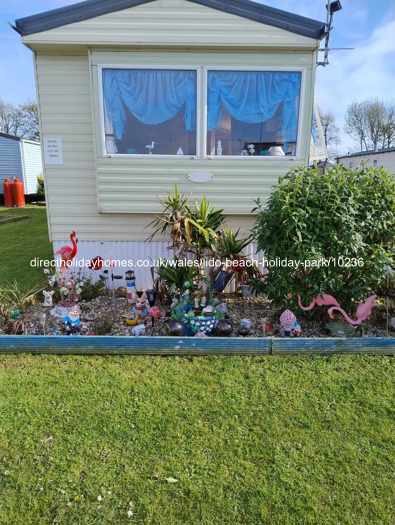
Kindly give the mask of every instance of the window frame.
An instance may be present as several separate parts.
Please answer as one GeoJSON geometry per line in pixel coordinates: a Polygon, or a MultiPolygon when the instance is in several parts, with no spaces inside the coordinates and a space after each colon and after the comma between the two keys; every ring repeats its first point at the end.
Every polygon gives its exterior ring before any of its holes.
{"type": "Polygon", "coordinates": [[[97,64],[99,107],[99,119],[101,154],[102,158],[109,158],[162,159],[195,160],[199,161],[206,160],[218,161],[231,160],[240,160],[244,162],[280,162],[298,161],[302,159],[302,136],[306,99],[306,81],[307,67],[265,66],[240,66],[234,65],[230,66],[212,65],[208,66],[200,65],[190,65],[168,64],[164,65],[148,64],[111,64],[97,64]],[[130,69],[196,71],[197,87],[197,104],[196,109],[197,113],[196,126],[196,155],[139,154],[117,153],[106,153],[106,143],[104,113],[103,69],[130,69]],[[298,126],[296,148],[296,155],[290,156],[252,156],[230,155],[215,156],[207,154],[208,114],[207,92],[208,86],[208,71],[282,72],[295,72],[301,74],[301,79],[299,103],[298,126]]]}

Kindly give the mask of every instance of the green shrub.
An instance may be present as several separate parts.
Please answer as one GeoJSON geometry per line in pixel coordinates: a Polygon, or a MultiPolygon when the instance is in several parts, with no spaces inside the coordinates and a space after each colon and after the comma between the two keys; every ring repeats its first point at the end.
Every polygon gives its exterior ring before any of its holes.
{"type": "Polygon", "coordinates": [[[39,201],[45,201],[45,193],[44,178],[43,176],[39,176],[38,178],[37,176],[37,197],[39,201]]]}
{"type": "Polygon", "coordinates": [[[258,214],[254,231],[258,248],[264,251],[267,260],[284,259],[298,261],[329,260],[329,266],[307,265],[297,268],[287,267],[275,267],[269,273],[265,292],[276,304],[283,305],[288,301],[294,305],[298,293],[306,304],[317,294],[326,293],[333,295],[345,306],[350,306],[355,301],[363,300],[381,286],[385,277],[385,265],[394,265],[395,213],[395,182],[392,176],[382,169],[368,169],[350,170],[338,165],[322,174],[318,169],[299,168],[281,179],[264,208],[258,201],[258,214]]]}

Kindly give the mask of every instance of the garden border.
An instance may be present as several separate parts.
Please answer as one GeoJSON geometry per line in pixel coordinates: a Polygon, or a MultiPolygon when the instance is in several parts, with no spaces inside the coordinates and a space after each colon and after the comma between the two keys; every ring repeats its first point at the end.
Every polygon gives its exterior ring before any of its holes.
{"type": "Polygon", "coordinates": [[[23,353],[65,355],[143,355],[180,356],[235,355],[240,356],[317,354],[328,355],[337,353],[355,354],[395,355],[395,338],[384,337],[338,338],[224,338],[212,337],[206,338],[184,337],[159,337],[97,336],[0,336],[0,354],[23,353]]]}

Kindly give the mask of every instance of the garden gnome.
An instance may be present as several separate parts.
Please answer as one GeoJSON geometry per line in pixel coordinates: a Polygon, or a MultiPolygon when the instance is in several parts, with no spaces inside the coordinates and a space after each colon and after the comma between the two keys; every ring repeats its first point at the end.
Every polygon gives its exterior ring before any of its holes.
{"type": "Polygon", "coordinates": [[[74,305],[69,311],[67,315],[63,319],[67,335],[71,335],[77,334],[80,332],[81,328],[80,313],[80,309],[78,305],[74,305]]]}
{"type": "Polygon", "coordinates": [[[297,336],[301,335],[301,327],[297,320],[295,314],[290,310],[285,310],[280,317],[280,335],[287,337],[293,336],[297,336]]]}
{"type": "Polygon", "coordinates": [[[54,291],[47,291],[45,290],[41,293],[43,293],[44,299],[43,306],[46,307],[52,307],[53,305],[53,297],[54,291]]]}

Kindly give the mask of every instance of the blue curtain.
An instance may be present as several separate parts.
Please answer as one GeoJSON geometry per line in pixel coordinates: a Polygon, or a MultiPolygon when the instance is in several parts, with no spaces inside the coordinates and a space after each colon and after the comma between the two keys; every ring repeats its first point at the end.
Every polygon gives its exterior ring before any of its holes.
{"type": "Polygon", "coordinates": [[[239,71],[209,71],[208,76],[208,130],[215,130],[218,126],[221,115],[221,105],[234,118],[242,122],[252,124],[264,123],[273,117],[281,107],[282,115],[281,128],[284,142],[295,142],[297,137],[298,120],[301,79],[301,74],[297,72],[261,72],[239,71]]]}
{"type": "Polygon", "coordinates": [[[103,69],[103,82],[105,119],[111,126],[111,131],[118,140],[122,139],[124,132],[129,112],[143,124],[152,125],[161,124],[175,117],[180,111],[184,109],[185,127],[188,132],[196,129],[196,72],[192,71],[113,69],[103,69]]]}

